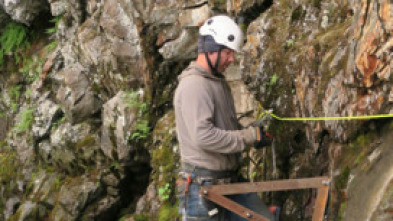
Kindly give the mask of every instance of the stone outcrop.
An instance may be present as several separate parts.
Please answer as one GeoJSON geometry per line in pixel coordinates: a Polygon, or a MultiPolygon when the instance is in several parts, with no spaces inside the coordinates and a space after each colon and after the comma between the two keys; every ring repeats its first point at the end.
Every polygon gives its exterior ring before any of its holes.
{"type": "MultiPolygon", "coordinates": [[[[259,108],[270,109],[280,117],[326,117],[383,114],[392,112],[393,90],[391,79],[392,52],[393,3],[388,0],[337,1],[333,0],[276,0],[193,0],[189,1],[95,0],[84,1],[74,0],[0,0],[0,31],[11,20],[31,26],[49,23],[43,21],[31,24],[42,13],[58,18],[56,33],[33,39],[28,50],[14,52],[33,59],[39,69],[21,73],[26,64],[7,54],[7,63],[0,68],[0,174],[0,220],[116,220],[122,217],[132,220],[164,218],[173,220],[179,217],[175,203],[175,182],[179,165],[179,147],[176,139],[172,101],[177,76],[196,55],[198,27],[205,19],[214,14],[227,13],[235,17],[246,34],[246,42],[234,65],[225,73],[233,92],[237,110],[242,124],[247,125],[258,115],[259,108]],[[58,44],[52,52],[46,51],[44,45],[53,40],[58,44]]],[[[272,149],[268,148],[262,152],[250,151],[244,175],[255,181],[327,175],[332,179],[328,219],[359,220],[391,220],[391,152],[388,147],[390,120],[377,120],[273,122],[270,129],[275,138],[275,160],[271,156],[272,149]],[[369,186],[378,187],[368,194],[362,194],[369,186]],[[359,214],[359,200],[366,206],[359,214]],[[370,175],[376,175],[375,179],[365,182],[370,175]]],[[[266,200],[282,207],[282,220],[306,220],[311,218],[315,192],[309,191],[300,193],[275,193],[267,196],[266,200]]]]}
{"type": "Polygon", "coordinates": [[[46,0],[1,0],[0,5],[5,12],[14,20],[18,22],[23,23],[27,25],[30,25],[33,20],[41,13],[44,11],[50,9],[48,8],[49,4],[46,0]]]}

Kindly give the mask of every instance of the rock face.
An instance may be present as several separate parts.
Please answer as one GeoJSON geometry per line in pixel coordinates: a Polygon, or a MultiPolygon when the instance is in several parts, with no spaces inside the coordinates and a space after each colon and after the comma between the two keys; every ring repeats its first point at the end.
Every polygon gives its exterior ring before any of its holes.
{"type": "MultiPolygon", "coordinates": [[[[198,26],[212,14],[226,13],[236,17],[247,36],[243,51],[225,74],[231,87],[241,122],[246,125],[255,119],[260,108],[271,109],[280,117],[327,117],[387,114],[392,112],[393,90],[391,77],[392,59],[393,2],[386,0],[337,1],[333,0],[276,0],[193,0],[189,1],[95,0],[84,1],[70,0],[0,0],[0,36],[3,28],[11,20],[36,28],[47,29],[52,25],[38,18],[56,17],[55,33],[30,40],[30,47],[6,54],[6,63],[0,67],[0,166],[0,220],[117,220],[121,218],[133,220],[177,220],[175,182],[179,165],[179,147],[176,139],[172,101],[177,76],[196,56],[198,26]],[[51,42],[52,50],[44,46],[51,42]]],[[[382,120],[273,121],[270,129],[275,138],[275,158],[271,156],[273,151],[269,147],[262,153],[251,151],[245,159],[245,175],[254,181],[321,176],[328,176],[332,179],[328,215],[328,220],[392,220],[391,153],[389,146],[392,126],[388,119],[382,120]]],[[[281,220],[310,220],[315,200],[315,191],[267,194],[266,201],[282,207],[281,220]]]]}
{"type": "Polygon", "coordinates": [[[1,0],[0,5],[5,12],[14,20],[21,23],[28,25],[43,11],[48,10],[48,2],[44,0],[1,0]]]}

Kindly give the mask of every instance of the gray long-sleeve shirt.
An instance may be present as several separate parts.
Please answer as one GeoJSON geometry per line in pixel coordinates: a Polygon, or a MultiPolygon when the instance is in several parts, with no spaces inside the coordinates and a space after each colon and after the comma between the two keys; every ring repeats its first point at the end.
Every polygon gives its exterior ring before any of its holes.
{"type": "Polygon", "coordinates": [[[216,77],[202,67],[193,62],[182,73],[179,77],[179,84],[175,92],[174,101],[177,135],[179,141],[182,161],[203,168],[219,171],[233,169],[238,166],[239,155],[246,145],[252,145],[256,139],[255,128],[240,129],[237,119],[232,95],[229,87],[225,79],[216,77]]]}

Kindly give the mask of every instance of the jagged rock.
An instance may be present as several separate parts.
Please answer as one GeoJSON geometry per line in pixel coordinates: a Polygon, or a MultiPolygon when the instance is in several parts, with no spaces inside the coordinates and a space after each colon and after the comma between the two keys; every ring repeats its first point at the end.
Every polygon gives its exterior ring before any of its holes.
{"type": "Polygon", "coordinates": [[[392,203],[393,160],[391,160],[393,155],[393,149],[390,147],[393,140],[390,132],[383,139],[381,143],[376,146],[373,152],[377,156],[373,157],[371,153],[362,165],[360,170],[353,170],[356,172],[350,172],[355,175],[348,185],[348,198],[346,211],[343,215],[343,220],[347,221],[364,220],[373,220],[382,221],[389,220],[393,217],[391,213],[392,203]],[[379,158],[374,160],[374,157],[379,158]]]}
{"type": "Polygon", "coordinates": [[[50,163],[71,174],[77,174],[82,172],[84,168],[96,161],[96,155],[99,148],[91,127],[89,124],[78,124],[73,126],[69,123],[63,123],[51,133],[50,145],[45,142],[39,148],[46,158],[50,158],[51,159],[50,163]]]}
{"type": "Polygon", "coordinates": [[[87,119],[100,110],[101,106],[101,102],[98,98],[90,88],[89,85],[88,74],[81,65],[76,65],[68,69],[63,72],[64,78],[64,85],[60,87],[57,94],[57,98],[61,104],[63,110],[68,120],[73,123],[78,123],[83,121],[87,119]]]}
{"type": "MultiPolygon", "coordinates": [[[[154,172],[152,176],[153,180],[147,189],[145,194],[137,201],[136,213],[158,214],[157,213],[165,200],[162,200],[158,192],[158,188],[164,188],[165,185],[174,185],[177,175],[178,174],[174,171],[179,168],[179,149],[176,138],[176,132],[174,118],[174,111],[171,111],[166,114],[158,121],[155,129],[153,132],[153,142],[154,146],[151,147],[152,160],[151,161],[152,168],[154,172]]],[[[169,198],[175,197],[174,191],[169,194],[169,198]]]]}
{"type": "Polygon", "coordinates": [[[210,16],[210,12],[209,8],[207,4],[204,4],[199,7],[191,7],[183,9],[180,14],[178,19],[181,27],[197,27],[201,26],[206,19],[210,16]]]}
{"type": "Polygon", "coordinates": [[[123,92],[119,92],[119,93],[105,104],[104,103],[102,117],[103,121],[103,125],[101,137],[101,149],[105,155],[112,159],[118,159],[122,161],[128,159],[130,155],[132,148],[129,143],[129,138],[131,134],[132,129],[135,124],[136,118],[136,113],[137,109],[132,107],[126,103],[127,95],[123,92]]]}
{"type": "Polygon", "coordinates": [[[27,162],[33,159],[34,153],[34,147],[30,138],[31,134],[28,127],[29,126],[27,120],[32,122],[33,114],[33,109],[28,106],[21,107],[19,112],[15,119],[15,125],[16,125],[13,129],[14,133],[10,134],[7,138],[7,143],[12,147],[14,147],[17,152],[18,157],[21,162],[27,162]],[[31,113],[28,117],[23,117],[27,113],[31,113]]]}
{"type": "Polygon", "coordinates": [[[2,2],[1,0],[0,3],[0,32],[2,28],[5,27],[6,24],[10,19],[9,15],[5,12],[1,4],[2,2]]]}
{"type": "Polygon", "coordinates": [[[155,214],[158,212],[161,205],[161,201],[157,200],[158,195],[157,190],[155,186],[155,184],[151,183],[148,187],[145,194],[141,197],[139,199],[136,205],[135,213],[138,214],[148,213],[155,214]]]}
{"type": "Polygon", "coordinates": [[[48,1],[50,4],[51,12],[53,16],[59,16],[63,14],[67,11],[67,7],[69,7],[68,1],[64,0],[50,0],[48,1]]]}
{"type": "Polygon", "coordinates": [[[81,61],[85,64],[90,64],[97,65],[102,58],[102,56],[109,56],[104,53],[109,48],[102,46],[107,44],[104,39],[100,34],[99,28],[98,24],[91,19],[88,19],[81,28],[77,35],[78,41],[80,42],[81,54],[81,61]]]}
{"type": "Polygon", "coordinates": [[[46,205],[50,205],[53,206],[55,202],[53,192],[57,190],[55,189],[60,187],[60,181],[54,173],[47,173],[46,171],[42,170],[36,175],[37,176],[32,177],[31,184],[32,188],[30,193],[27,198],[32,201],[37,202],[45,202],[46,205]]]}
{"type": "Polygon", "coordinates": [[[27,25],[30,25],[31,23],[37,16],[40,12],[48,10],[48,6],[47,1],[43,0],[1,0],[0,5],[4,10],[6,12],[11,16],[13,20],[23,23],[27,25]]]}
{"type": "Polygon", "coordinates": [[[191,59],[196,57],[197,55],[197,47],[198,29],[184,29],[178,38],[163,45],[159,50],[160,53],[165,59],[170,60],[191,59]]]}
{"type": "MultiPolygon", "coordinates": [[[[247,113],[251,113],[257,108],[257,104],[252,94],[250,93],[242,80],[241,74],[241,70],[238,64],[234,65],[232,65],[228,67],[224,74],[226,78],[231,89],[231,90],[234,100],[235,107],[237,114],[243,116],[240,121],[244,121],[244,124],[247,125],[251,119],[243,119],[247,113]]],[[[247,117],[251,117],[253,116],[249,116],[247,117]]]]}
{"type": "Polygon", "coordinates": [[[57,120],[62,114],[62,112],[59,106],[52,101],[48,99],[49,92],[47,94],[42,96],[38,101],[37,106],[38,104],[38,107],[35,112],[35,121],[32,127],[32,132],[35,139],[41,139],[49,135],[53,122],[57,120]]]}
{"type": "Polygon", "coordinates": [[[19,214],[19,220],[23,221],[28,219],[30,215],[32,219],[32,214],[35,209],[37,208],[37,204],[33,202],[29,201],[25,201],[18,209],[17,214],[19,214]]]}
{"type": "Polygon", "coordinates": [[[85,210],[81,219],[82,220],[111,220],[114,218],[114,214],[110,211],[113,211],[113,208],[119,207],[120,205],[121,200],[119,196],[115,197],[109,195],[104,198],[100,200],[95,204],[91,205],[85,210]]]}
{"type": "Polygon", "coordinates": [[[120,182],[119,178],[117,178],[114,174],[110,173],[110,174],[103,176],[102,179],[103,183],[108,186],[116,187],[118,186],[120,182]]]}
{"type": "Polygon", "coordinates": [[[7,200],[5,207],[4,212],[3,212],[5,220],[7,220],[10,216],[14,214],[16,209],[19,205],[21,201],[22,200],[18,197],[12,197],[7,200]]]}
{"type": "Polygon", "coordinates": [[[77,220],[79,216],[82,216],[81,212],[85,209],[88,204],[97,199],[97,197],[101,194],[102,190],[100,183],[93,179],[85,177],[82,178],[62,186],[59,195],[59,206],[54,209],[52,216],[55,220],[77,220]]]}

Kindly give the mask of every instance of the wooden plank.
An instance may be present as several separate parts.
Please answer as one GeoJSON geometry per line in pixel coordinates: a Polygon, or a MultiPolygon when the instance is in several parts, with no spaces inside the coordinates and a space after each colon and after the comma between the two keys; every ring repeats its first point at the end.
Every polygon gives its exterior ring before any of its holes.
{"type": "Polygon", "coordinates": [[[319,177],[315,178],[293,179],[261,182],[249,183],[237,183],[224,185],[220,185],[206,186],[207,190],[223,195],[229,195],[242,193],[261,192],[280,191],[301,189],[318,188],[321,186],[324,181],[329,179],[326,177],[319,177]]]}
{"type": "Polygon", "coordinates": [[[328,177],[318,177],[314,178],[294,179],[249,183],[239,183],[223,185],[203,186],[201,187],[200,194],[204,197],[229,210],[248,220],[261,221],[267,221],[267,219],[261,215],[254,212],[253,211],[242,206],[224,196],[225,195],[256,192],[279,191],[302,189],[318,188],[318,190],[312,221],[322,221],[324,216],[325,209],[329,191],[329,183],[330,181],[328,177]]]}
{"type": "MultiPolygon", "coordinates": [[[[326,183],[324,183],[318,190],[317,197],[316,199],[315,206],[312,219],[314,221],[322,221],[324,217],[325,210],[328,197],[329,189],[329,185],[326,183]]],[[[327,179],[325,182],[328,182],[327,179]]]]}
{"type": "Polygon", "coordinates": [[[237,203],[222,195],[213,192],[207,191],[203,186],[201,189],[201,193],[204,197],[217,204],[231,211],[248,220],[257,221],[270,221],[261,215],[252,211],[252,210],[246,208],[237,203]]]}

